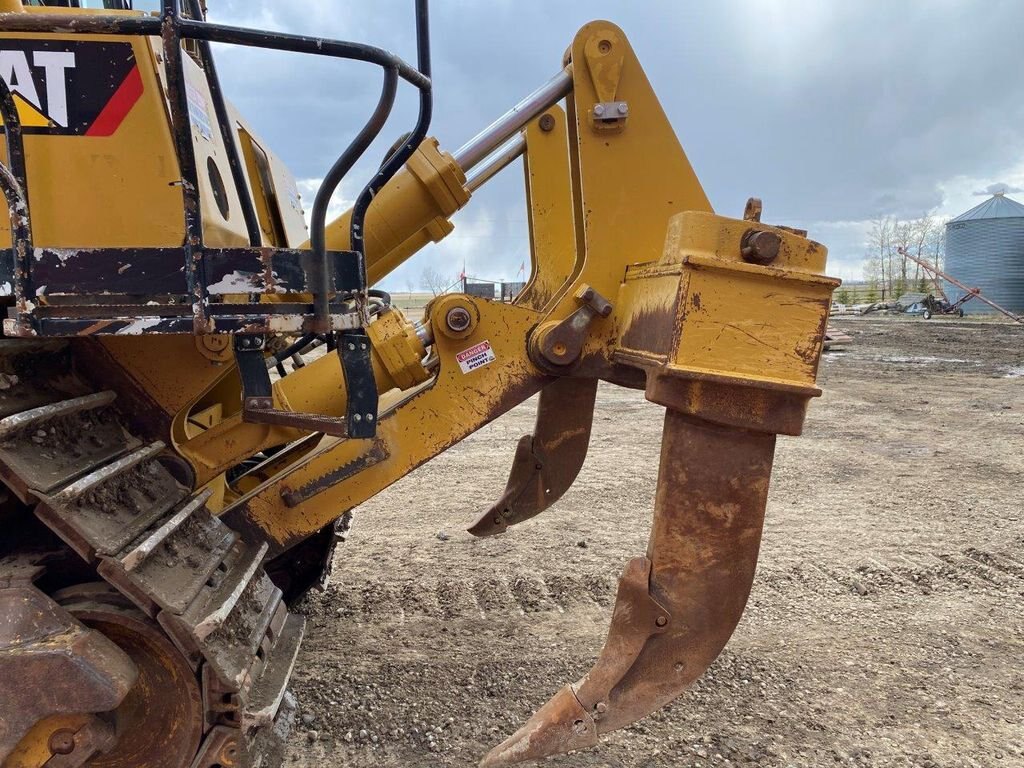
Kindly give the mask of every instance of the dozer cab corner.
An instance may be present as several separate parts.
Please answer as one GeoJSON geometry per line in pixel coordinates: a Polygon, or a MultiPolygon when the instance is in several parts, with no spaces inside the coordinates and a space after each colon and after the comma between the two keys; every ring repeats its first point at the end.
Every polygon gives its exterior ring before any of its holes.
{"type": "Polygon", "coordinates": [[[305,629],[293,601],[328,577],[340,526],[355,507],[512,408],[539,393],[536,428],[519,441],[505,491],[466,525],[475,536],[515,535],[510,529],[547,511],[571,486],[586,456],[599,381],[638,390],[665,410],[661,463],[648,549],[623,568],[606,645],[589,674],[561,689],[523,728],[483,758],[483,766],[506,766],[585,747],[671,701],[715,660],[741,616],[753,580],[777,434],[798,435],[814,386],[834,280],[824,276],[826,250],[800,230],[763,223],[757,199],[736,219],[715,214],[626,37],[611,22],[593,21],[578,32],[552,78],[452,153],[428,134],[433,107],[427,2],[415,1],[416,65],[371,45],[211,24],[200,0],[164,0],[158,3],[0,0],[0,187],[9,209],[0,254],[0,297],[6,309],[0,351],[0,659],[0,765],[201,768],[280,765],[295,704],[287,688],[305,629]],[[381,83],[379,101],[362,125],[349,126],[306,219],[292,175],[224,94],[211,49],[213,42],[356,61],[381,83]],[[459,293],[438,295],[419,316],[407,317],[379,286],[400,264],[453,231],[452,219],[492,177],[521,161],[524,171],[532,267],[525,289],[510,303],[459,293]],[[327,221],[330,196],[385,127],[401,136],[347,213],[327,221]],[[403,81],[419,98],[415,125],[394,127],[387,121],[403,81]]]}

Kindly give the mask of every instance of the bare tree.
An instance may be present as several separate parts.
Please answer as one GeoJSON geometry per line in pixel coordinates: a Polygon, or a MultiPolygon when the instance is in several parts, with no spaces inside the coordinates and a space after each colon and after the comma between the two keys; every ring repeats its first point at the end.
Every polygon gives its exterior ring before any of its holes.
{"type": "Polygon", "coordinates": [[[927,240],[926,247],[926,252],[930,261],[938,268],[942,269],[945,257],[946,237],[946,222],[938,219],[933,219],[934,225],[927,240]]]}
{"type": "Polygon", "coordinates": [[[444,293],[450,284],[447,278],[437,270],[430,266],[426,266],[422,272],[420,280],[422,286],[428,289],[435,296],[444,293]]]}
{"type": "Polygon", "coordinates": [[[880,298],[884,300],[887,294],[887,288],[891,285],[894,225],[894,221],[889,216],[879,216],[872,224],[867,243],[867,258],[864,266],[865,278],[869,286],[869,301],[876,301],[880,298]]]}
{"type": "Polygon", "coordinates": [[[931,261],[939,266],[944,248],[944,223],[928,214],[916,219],[902,220],[889,216],[881,216],[872,222],[866,245],[865,277],[872,293],[879,294],[881,299],[896,298],[911,290],[924,292],[928,290],[928,277],[920,265],[900,254],[904,252],[931,261]]]}

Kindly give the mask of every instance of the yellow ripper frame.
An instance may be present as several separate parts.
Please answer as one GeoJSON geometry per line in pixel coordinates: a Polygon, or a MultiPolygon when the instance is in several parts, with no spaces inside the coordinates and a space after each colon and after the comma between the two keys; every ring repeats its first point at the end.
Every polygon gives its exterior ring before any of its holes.
{"type": "MultiPolygon", "coordinates": [[[[596,743],[600,734],[632,722],[678,695],[718,654],[741,615],[754,573],[776,434],[799,434],[808,400],[820,393],[814,385],[834,280],[824,276],[826,250],[799,231],[760,224],[758,211],[738,220],[715,215],[624,34],[609,22],[593,22],[580,30],[566,58],[573,82],[565,113],[555,105],[525,126],[524,145],[533,268],[528,285],[514,305],[459,295],[444,296],[432,302],[420,327],[431,348],[430,379],[396,387],[396,375],[419,366],[410,329],[397,358],[375,360],[383,404],[375,440],[324,438],[275,460],[264,481],[224,512],[231,525],[266,538],[275,552],[285,550],[552,383],[569,377],[646,389],[647,398],[667,408],[661,471],[649,552],[626,566],[606,649],[591,674],[563,690],[518,733],[485,758],[485,766],[502,766],[596,743]]],[[[367,267],[378,280],[426,242],[448,233],[447,218],[470,198],[451,189],[466,177],[456,162],[428,141],[420,151],[426,159],[382,192],[374,210],[385,237],[371,239],[367,267]],[[414,194],[413,177],[432,194],[414,194]]],[[[239,416],[177,447],[200,468],[200,477],[210,478],[243,455],[302,436],[292,428],[247,423],[239,416]]],[[[334,415],[344,413],[344,386],[336,356],[328,356],[283,379],[275,388],[275,407],[334,415]]],[[[587,441],[576,441],[562,455],[553,447],[544,461],[573,467],[558,493],[572,481],[587,441]]],[[[550,502],[537,497],[507,521],[495,520],[501,530],[544,509],[550,502]]],[[[571,409],[579,405],[553,389],[547,407],[571,409]]],[[[345,247],[343,226],[332,228],[333,247],[345,247]]],[[[528,484],[534,494],[550,493],[544,482],[528,484]]]]}

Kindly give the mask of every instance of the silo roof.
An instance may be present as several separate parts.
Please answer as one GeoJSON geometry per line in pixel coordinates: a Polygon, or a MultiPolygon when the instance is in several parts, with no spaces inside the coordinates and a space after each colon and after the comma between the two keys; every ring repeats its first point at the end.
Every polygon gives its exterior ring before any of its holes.
{"type": "Polygon", "coordinates": [[[970,220],[1024,217],[1024,205],[1006,197],[1001,192],[966,212],[950,220],[951,223],[970,220]]]}

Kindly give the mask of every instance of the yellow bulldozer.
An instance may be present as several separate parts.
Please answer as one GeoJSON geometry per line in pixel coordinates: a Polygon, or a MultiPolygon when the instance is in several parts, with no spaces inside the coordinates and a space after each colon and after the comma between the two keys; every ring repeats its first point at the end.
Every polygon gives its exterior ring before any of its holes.
{"type": "Polygon", "coordinates": [[[477,536],[497,535],[547,509],[571,487],[586,454],[599,380],[637,390],[666,409],[661,462],[648,551],[624,565],[605,649],[587,676],[565,687],[481,763],[494,768],[587,747],[672,700],[715,660],[742,614],[755,571],[776,435],[798,435],[814,386],[835,279],[824,276],[826,250],[800,230],[761,223],[761,205],[752,197],[740,219],[715,215],[623,31],[601,20],[579,30],[551,79],[453,153],[428,136],[432,97],[427,1],[415,0],[416,65],[371,45],[211,24],[200,0],[0,0],[0,188],[10,210],[0,257],[0,297],[5,307],[0,353],[0,759],[3,768],[93,766],[184,768],[279,765],[296,704],[287,689],[305,627],[290,605],[328,573],[341,520],[358,505],[520,403],[539,395],[535,431],[519,441],[505,492],[469,529],[477,536]],[[291,174],[223,94],[210,46],[215,42],[362,62],[383,84],[375,110],[325,176],[307,221],[291,174]],[[424,246],[443,239],[476,190],[521,158],[525,174],[531,253],[529,281],[511,303],[456,292],[435,297],[419,317],[408,317],[375,285],[424,246]],[[388,121],[401,82],[418,94],[419,114],[344,216],[327,222],[330,196],[388,121]]]}

